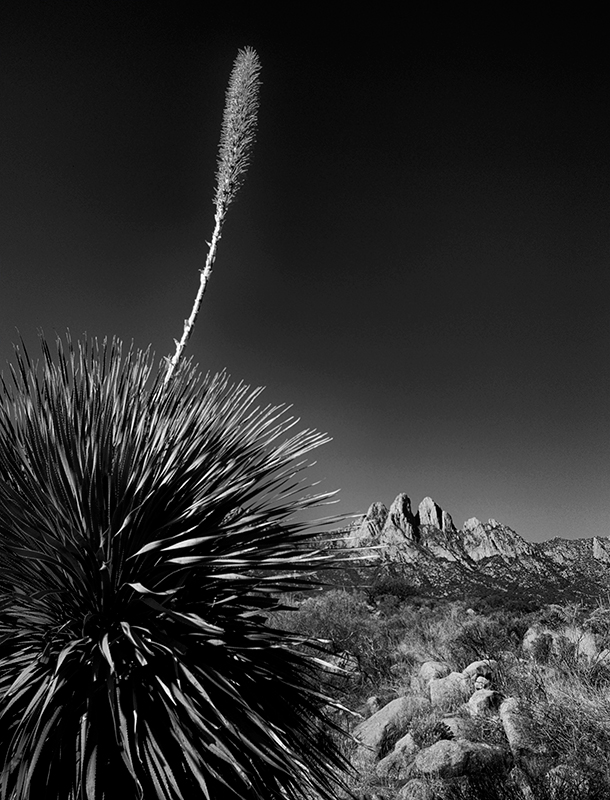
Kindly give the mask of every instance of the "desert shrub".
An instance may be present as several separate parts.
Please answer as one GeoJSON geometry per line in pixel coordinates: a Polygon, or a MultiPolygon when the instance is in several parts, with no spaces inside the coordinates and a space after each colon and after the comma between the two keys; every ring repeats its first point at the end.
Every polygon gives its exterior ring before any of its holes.
{"type": "Polygon", "coordinates": [[[505,615],[491,616],[487,617],[479,616],[467,618],[454,628],[453,634],[449,636],[446,645],[450,652],[450,659],[457,664],[465,664],[477,659],[496,658],[499,652],[511,646],[516,649],[519,645],[522,635],[521,631],[523,627],[519,622],[505,615]]]}
{"type": "Polygon", "coordinates": [[[554,604],[548,605],[541,609],[536,616],[538,621],[542,626],[547,627],[553,630],[557,630],[566,625],[580,625],[587,616],[585,610],[581,604],[575,603],[568,603],[564,605],[554,604]]]}
{"type": "Polygon", "coordinates": [[[323,592],[319,592],[302,600],[298,607],[275,618],[275,624],[284,625],[293,632],[309,637],[325,640],[331,653],[338,653],[348,651],[355,655],[361,645],[363,637],[366,637],[374,626],[364,594],[335,589],[323,592]]]}
{"type": "Polygon", "coordinates": [[[405,599],[404,604],[407,608],[420,610],[430,612],[442,605],[444,601],[441,601],[436,598],[424,595],[415,595],[405,599]]]}
{"type": "Polygon", "coordinates": [[[606,661],[593,661],[580,664],[580,671],[587,684],[601,691],[607,692],[610,688],[610,664],[606,661]]]}
{"type": "Polygon", "coordinates": [[[543,633],[535,639],[532,644],[531,651],[532,656],[535,662],[543,665],[548,663],[553,653],[553,638],[551,634],[547,633],[543,633]]]}
{"type": "Polygon", "coordinates": [[[376,578],[365,590],[367,598],[370,604],[375,604],[382,598],[395,598],[396,602],[393,607],[395,607],[408,598],[412,597],[416,594],[416,590],[408,580],[402,576],[398,575],[386,575],[376,578]]]}
{"type": "Polygon", "coordinates": [[[566,667],[571,668],[577,665],[579,660],[578,651],[578,644],[572,641],[563,635],[558,635],[555,640],[556,661],[566,667]]]}
{"type": "Polygon", "coordinates": [[[385,617],[394,616],[398,613],[401,605],[400,601],[396,596],[389,594],[383,594],[376,597],[375,604],[376,608],[380,615],[385,617]]]}
{"type": "Polygon", "coordinates": [[[422,749],[429,747],[439,741],[444,740],[450,740],[454,738],[454,734],[444,722],[440,719],[426,717],[415,721],[411,726],[411,733],[418,747],[422,749]]]}
{"type": "MultiPolygon", "coordinates": [[[[500,611],[486,616],[466,613],[471,604],[460,601],[437,601],[434,605],[415,602],[410,598],[400,606],[395,616],[400,618],[402,626],[401,640],[398,647],[404,659],[414,663],[434,659],[446,662],[456,668],[462,668],[471,661],[483,658],[498,658],[510,652],[516,657],[519,653],[523,636],[530,624],[527,616],[500,611]]],[[[393,617],[387,618],[390,625],[393,617]]]]}
{"type": "Polygon", "coordinates": [[[406,622],[399,614],[386,617],[373,615],[364,595],[342,590],[329,590],[307,598],[295,610],[281,612],[273,615],[272,624],[309,638],[322,639],[331,654],[348,653],[357,660],[362,677],[361,684],[362,690],[392,682],[392,667],[396,660],[396,647],[404,634],[406,622]]]}
{"type": "Polygon", "coordinates": [[[480,596],[469,601],[469,605],[476,611],[482,614],[488,614],[492,612],[505,612],[524,615],[533,613],[539,610],[541,606],[540,602],[533,598],[522,597],[511,594],[490,593],[492,594],[480,596]]]}
{"type": "Polygon", "coordinates": [[[601,646],[607,648],[610,644],[610,607],[605,605],[601,605],[590,612],[590,613],[583,622],[583,628],[597,635],[601,646]]]}
{"type": "Polygon", "coordinates": [[[488,647],[487,626],[485,619],[476,619],[464,623],[455,633],[450,643],[452,659],[456,664],[465,664],[477,659],[486,658],[492,656],[488,647]]]}
{"type": "Polygon", "coordinates": [[[480,714],[470,718],[469,738],[473,741],[481,742],[502,747],[508,750],[509,746],[504,729],[504,727],[498,715],[480,714]]]}
{"type": "Polygon", "coordinates": [[[610,788],[610,770],[607,760],[607,754],[610,750],[610,719],[608,703],[599,696],[592,695],[586,688],[573,684],[570,692],[551,692],[547,700],[532,704],[524,709],[530,715],[525,717],[530,727],[530,735],[533,742],[544,749],[551,763],[564,765],[576,772],[586,774],[592,785],[598,787],[605,786],[607,792],[610,788]]]}

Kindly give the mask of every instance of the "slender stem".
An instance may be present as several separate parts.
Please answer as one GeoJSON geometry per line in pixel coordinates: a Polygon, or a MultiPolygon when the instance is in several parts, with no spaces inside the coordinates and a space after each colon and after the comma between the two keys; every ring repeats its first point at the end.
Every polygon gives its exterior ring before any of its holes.
{"type": "Polygon", "coordinates": [[[260,62],[256,53],[251,47],[238,52],[229,81],[227,92],[220,141],[215,199],[215,226],[209,246],[204,269],[200,271],[200,284],[189,318],[185,320],[181,340],[175,341],[176,350],[173,356],[166,358],[167,366],[164,383],[169,382],[178,364],[193,330],[216,257],[217,249],[228,207],[234,199],[246,173],[257,122],[260,62]]]}
{"type": "Polygon", "coordinates": [[[183,334],[180,341],[176,341],[176,351],[168,360],[168,366],[164,380],[165,385],[169,382],[187,344],[193,330],[200,309],[207,284],[212,272],[223,225],[226,214],[226,209],[217,209],[215,216],[215,226],[209,246],[204,269],[200,271],[200,281],[198,291],[193,304],[190,316],[184,322],[183,334]]]}

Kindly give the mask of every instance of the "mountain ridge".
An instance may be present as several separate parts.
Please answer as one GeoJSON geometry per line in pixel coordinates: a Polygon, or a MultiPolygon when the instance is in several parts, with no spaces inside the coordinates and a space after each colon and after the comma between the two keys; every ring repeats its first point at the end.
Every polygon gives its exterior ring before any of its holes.
{"type": "Polygon", "coordinates": [[[542,542],[528,542],[511,528],[492,518],[485,523],[472,516],[457,530],[450,514],[444,510],[430,497],[425,497],[414,512],[409,495],[400,492],[389,508],[380,502],[373,502],[367,512],[345,531],[344,546],[360,549],[365,566],[356,568],[361,577],[366,578],[366,572],[398,574],[412,584],[414,589],[438,596],[449,597],[497,593],[547,601],[590,600],[610,592],[610,540],[606,537],[593,537],[586,539],[562,539],[558,537],[542,542]]]}

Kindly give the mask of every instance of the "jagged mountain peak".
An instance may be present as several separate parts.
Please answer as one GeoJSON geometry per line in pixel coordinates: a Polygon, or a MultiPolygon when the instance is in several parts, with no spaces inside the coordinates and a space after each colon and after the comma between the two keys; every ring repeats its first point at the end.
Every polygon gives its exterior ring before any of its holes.
{"type": "Polygon", "coordinates": [[[498,556],[504,559],[509,559],[517,557],[532,556],[535,551],[534,547],[526,541],[513,530],[507,526],[503,525],[492,518],[486,523],[482,523],[474,517],[464,523],[462,535],[465,550],[473,560],[478,561],[484,558],[491,558],[498,556]]]}
{"type": "Polygon", "coordinates": [[[554,539],[531,544],[509,527],[492,518],[485,523],[474,516],[465,521],[461,530],[457,530],[450,515],[429,496],[423,499],[414,513],[409,495],[400,492],[388,509],[382,502],[374,502],[351,530],[345,544],[358,547],[374,545],[365,559],[369,566],[388,567],[402,571],[413,586],[441,596],[514,592],[521,597],[556,598],[555,600],[591,598],[610,590],[610,537],[596,537],[589,539],[554,539]]]}
{"type": "Polygon", "coordinates": [[[435,528],[445,531],[454,531],[455,529],[451,516],[445,511],[430,497],[426,497],[420,502],[418,513],[420,526],[427,526],[435,528]]]}
{"type": "Polygon", "coordinates": [[[353,545],[357,546],[361,546],[376,540],[379,536],[385,524],[389,511],[383,502],[373,502],[359,523],[354,524],[350,536],[353,545]]]}
{"type": "Polygon", "coordinates": [[[607,537],[593,537],[593,554],[595,559],[604,562],[610,562],[610,543],[607,537]]]}
{"type": "Polygon", "coordinates": [[[411,542],[417,540],[417,520],[412,511],[410,498],[404,493],[400,493],[395,499],[391,505],[381,532],[380,539],[380,544],[397,545],[406,541],[411,542]]]}

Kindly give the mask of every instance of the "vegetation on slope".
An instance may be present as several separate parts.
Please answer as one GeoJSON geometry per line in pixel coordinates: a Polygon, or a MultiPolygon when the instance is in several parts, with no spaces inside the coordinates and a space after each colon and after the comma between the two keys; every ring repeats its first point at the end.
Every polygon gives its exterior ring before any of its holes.
{"type": "MultiPolygon", "coordinates": [[[[325,640],[331,659],[345,670],[328,678],[327,687],[352,713],[343,715],[343,726],[349,731],[395,698],[424,696],[426,692],[418,677],[420,666],[427,661],[439,661],[458,671],[479,659],[495,659],[498,665],[493,687],[503,698],[518,697],[530,747],[541,756],[517,758],[509,778],[490,776],[440,781],[432,778],[420,781],[430,793],[412,797],[465,800],[581,800],[610,797],[610,768],[607,757],[610,747],[610,664],[607,658],[584,658],[575,644],[560,634],[566,628],[594,634],[600,650],[610,645],[610,611],[602,603],[593,608],[575,604],[546,606],[533,610],[506,610],[485,599],[450,601],[385,594],[372,599],[363,593],[332,590],[301,600],[296,611],[278,613],[282,623],[298,632],[325,640]],[[534,626],[557,634],[555,638],[540,636],[528,650],[523,648],[524,634],[534,626]]],[[[450,714],[456,715],[468,724],[468,739],[510,749],[506,734],[497,714],[470,715],[462,699],[442,708],[427,705],[411,719],[409,730],[419,751],[452,736],[443,722],[450,714]]],[[[406,798],[406,778],[378,777],[368,762],[351,788],[360,797],[406,798]]],[[[354,741],[346,752],[356,766],[359,762],[359,746],[354,741]]]]}

